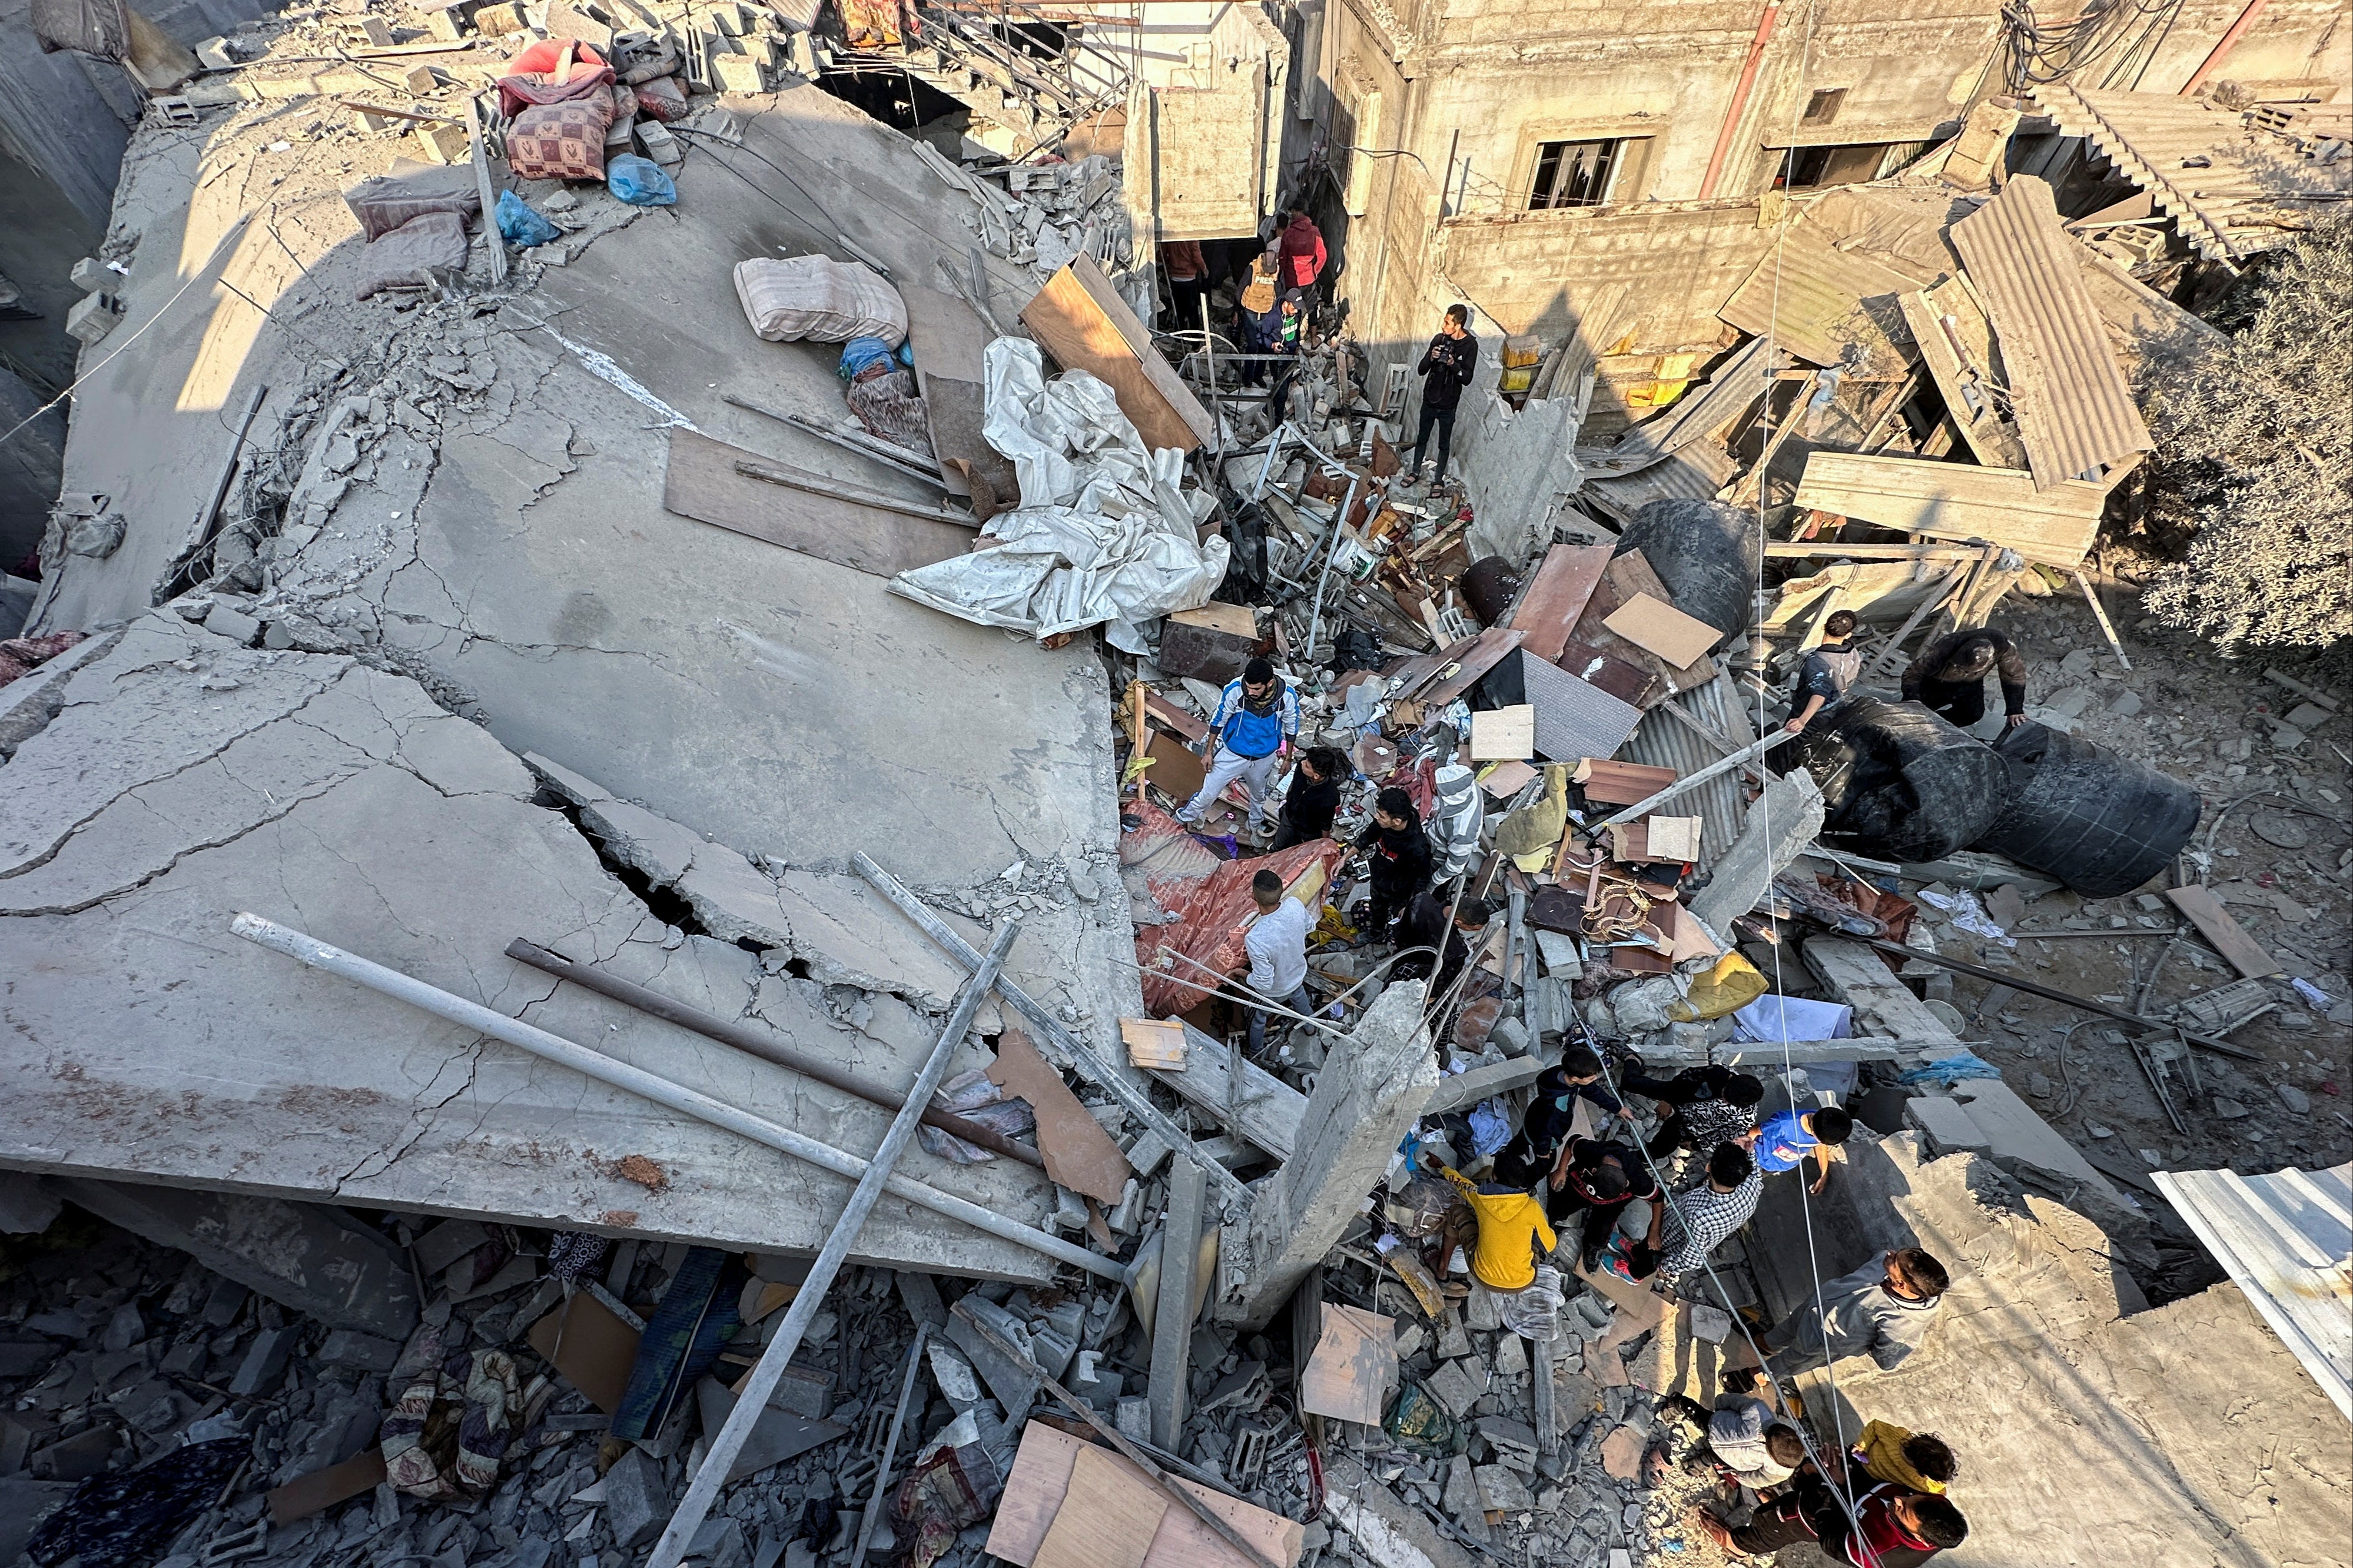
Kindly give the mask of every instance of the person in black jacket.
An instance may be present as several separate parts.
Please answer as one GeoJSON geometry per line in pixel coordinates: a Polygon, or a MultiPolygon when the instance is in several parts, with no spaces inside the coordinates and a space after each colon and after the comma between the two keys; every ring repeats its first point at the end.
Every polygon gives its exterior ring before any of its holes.
{"type": "Polygon", "coordinates": [[[1349,765],[1336,748],[1310,747],[1302,753],[1282,803],[1277,834],[1269,853],[1329,836],[1349,765]]]}
{"type": "Polygon", "coordinates": [[[1653,1158],[1662,1158],[1680,1146],[1706,1156],[1720,1142],[1738,1141],[1755,1129],[1764,1089],[1760,1079],[1719,1063],[1684,1068],[1670,1079],[1651,1077],[1641,1058],[1629,1054],[1620,1077],[1620,1088],[1625,1092],[1647,1096],[1657,1101],[1662,1120],[1645,1150],[1653,1158]]]}
{"type": "Polygon", "coordinates": [[[1451,453],[1451,430],[1462,389],[1470,384],[1476,363],[1477,342],[1467,327],[1469,310],[1460,303],[1449,307],[1441,331],[1434,337],[1415,368],[1425,379],[1413,458],[1413,470],[1419,471],[1433,426],[1439,435],[1435,478],[1442,483],[1451,453]]]}
{"type": "Polygon", "coordinates": [[[1954,632],[1934,642],[1903,672],[1902,696],[1941,714],[1957,727],[1966,729],[1978,721],[1985,714],[1984,677],[1998,672],[2009,729],[2025,723],[2026,671],[2021,649],[2006,635],[1990,626],[1954,632]]]}
{"type": "Polygon", "coordinates": [[[1405,790],[1392,786],[1381,789],[1376,799],[1374,819],[1355,840],[1355,847],[1367,851],[1369,896],[1357,928],[1368,941],[1385,941],[1412,896],[1428,885],[1431,868],[1431,851],[1412,796],[1405,790]]]}

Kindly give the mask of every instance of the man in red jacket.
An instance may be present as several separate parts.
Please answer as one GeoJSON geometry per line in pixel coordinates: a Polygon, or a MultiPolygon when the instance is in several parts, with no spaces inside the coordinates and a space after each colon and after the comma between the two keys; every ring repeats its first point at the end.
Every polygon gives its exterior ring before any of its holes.
{"type": "Polygon", "coordinates": [[[1289,216],[1288,225],[1279,238],[1283,279],[1287,287],[1307,289],[1318,280],[1327,262],[1327,251],[1318,227],[1303,210],[1293,210],[1289,216]]]}

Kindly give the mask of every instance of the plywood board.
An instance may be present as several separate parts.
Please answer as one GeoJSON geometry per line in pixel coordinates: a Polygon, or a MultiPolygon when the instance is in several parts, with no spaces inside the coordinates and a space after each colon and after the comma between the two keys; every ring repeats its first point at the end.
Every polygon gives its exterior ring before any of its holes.
{"type": "MultiPolygon", "coordinates": [[[[1032,1420],[1026,1426],[985,1547],[987,1553],[1021,1568],[1035,1568],[1036,1555],[1069,1490],[1080,1451],[1094,1445],[1043,1423],[1032,1420]]],[[[1255,1568],[1240,1552],[1219,1538],[1187,1508],[1172,1505],[1163,1515],[1143,1568],[1255,1568]]],[[[1198,1484],[1177,1480],[1282,1568],[1296,1563],[1303,1546],[1303,1525],[1198,1484]]],[[[1141,1484],[1151,1485],[1142,1469],[1123,1458],[1111,1454],[1110,1460],[1141,1484]]]]}
{"type": "Polygon", "coordinates": [[[1660,858],[1691,862],[1698,858],[1704,819],[1698,816],[1671,816],[1655,815],[1645,819],[1650,851],[1660,858]]]}
{"type": "Polygon", "coordinates": [[[1200,790],[1207,778],[1202,758],[1175,734],[1155,731],[1146,751],[1153,763],[1147,775],[1150,783],[1180,803],[1187,801],[1200,790]]]}
{"type": "Polygon", "coordinates": [[[1471,753],[1472,761],[1524,761],[1535,753],[1536,709],[1529,703],[1506,708],[1474,711],[1472,716],[1471,753]]]}
{"type": "Polygon", "coordinates": [[[1134,1067],[1182,1071],[1187,1066],[1187,1045],[1182,1022],[1132,1018],[1120,1019],[1121,1036],[1129,1051],[1131,1062],[1134,1067]]]}
{"type": "Polygon", "coordinates": [[[1117,403],[1150,447],[1188,451],[1211,438],[1216,429],[1208,412],[1151,345],[1148,333],[1091,258],[1082,256],[1058,271],[1019,313],[1022,322],[1064,369],[1084,369],[1111,384],[1117,403]]]}
{"type": "Polygon", "coordinates": [[[1197,608],[1171,613],[1166,618],[1177,624],[1202,627],[1256,642],[1259,637],[1256,613],[1251,607],[1212,601],[1197,608]]]}
{"type": "MultiPolygon", "coordinates": [[[[1639,548],[1612,558],[1572,636],[1572,646],[1581,644],[1599,655],[1620,659],[1656,674],[1662,689],[1635,705],[1647,709],[1664,696],[1704,685],[1715,678],[1716,667],[1705,657],[1680,668],[1609,628],[1607,618],[1643,594],[1664,604],[1672,604],[1672,595],[1639,548]]],[[[1564,668],[1571,668],[1570,660],[1564,658],[1564,668]]]]}
{"type": "Polygon", "coordinates": [[[802,553],[883,577],[970,552],[976,531],[953,523],[902,514],[749,479],[734,471],[734,463],[749,460],[775,467],[776,459],[682,429],[672,429],[670,437],[663,504],[668,510],[802,553]]]}
{"type": "Polygon", "coordinates": [[[1372,1426],[1380,1423],[1388,1388],[1397,1382],[1398,1364],[1394,1340],[1395,1321],[1388,1317],[1341,1304],[1322,1302],[1322,1328],[1301,1384],[1300,1408],[1306,1413],[1372,1426]]]}
{"type": "Polygon", "coordinates": [[[1008,1024],[1000,1036],[996,1060],[987,1072],[992,1082],[1031,1105],[1037,1121],[1036,1142],[1050,1177],[1059,1184],[1113,1206],[1119,1203],[1131,1170],[1118,1145],[1065,1084],[1060,1073],[1043,1059],[1023,1032],[1008,1024]]]}
{"type": "Polygon", "coordinates": [[[1489,796],[1501,800],[1509,800],[1537,775],[1535,768],[1525,761],[1506,761],[1500,763],[1482,777],[1481,785],[1489,796]]]}
{"type": "Polygon", "coordinates": [[[1523,654],[1557,662],[1567,642],[1609,561],[1613,546],[1607,543],[1585,546],[1558,542],[1550,548],[1507,625],[1523,633],[1523,654]]]}
{"type": "Polygon", "coordinates": [[[1991,468],[2020,468],[2027,461],[2023,446],[1997,406],[1990,327],[1967,289],[1957,279],[1948,279],[1935,288],[1899,295],[1899,301],[1924,363],[1942,396],[1951,419],[1979,464],[1991,468]]]}
{"type": "Polygon", "coordinates": [[[1720,637],[1715,628],[1647,593],[1639,593],[1604,620],[1603,625],[1615,634],[1654,654],[1678,671],[1691,666],[1705,656],[1720,637]]]}
{"type": "Polygon", "coordinates": [[[528,1336],[532,1347],[601,1410],[610,1414],[618,1408],[636,1361],[640,1335],[588,1293],[584,1291],[533,1326],[528,1336]]]}
{"type": "Polygon", "coordinates": [[[267,1504],[272,1524],[282,1526],[311,1516],[373,1489],[386,1478],[386,1466],[380,1448],[373,1448],[347,1461],[304,1475],[267,1493],[267,1504]]]}
{"type": "Polygon", "coordinates": [[[1165,1514],[1175,1503],[1148,1480],[1139,1480],[1119,1466],[1117,1457],[1087,1443],[1076,1451],[1068,1489],[1032,1561],[1031,1568],[1143,1568],[1165,1514]]]}
{"type": "Polygon", "coordinates": [[[2165,897],[2182,911],[2205,939],[2246,978],[2256,979],[2284,973],[2279,963],[2253,941],[2223,908],[2207,885],[2195,884],[2165,890],[2165,897]]]}
{"type": "Polygon", "coordinates": [[[1504,627],[1490,627],[1469,638],[1455,643],[1438,656],[1431,678],[1417,690],[1411,684],[1399,688],[1398,696],[1418,701],[1425,710],[1434,710],[1447,705],[1470,689],[1523,641],[1524,633],[1504,627]]]}
{"type": "Polygon", "coordinates": [[[2039,491],[2028,472],[1931,460],[1866,456],[1820,450],[1810,453],[1795,504],[1941,539],[1980,539],[2007,546],[2030,560],[2069,569],[2079,566],[2096,538],[2109,485],[2070,479],[2039,491]]]}
{"type": "Polygon", "coordinates": [[[1580,785],[1588,804],[1624,805],[1636,804],[1676,781],[1681,776],[1674,769],[1618,762],[1602,755],[1585,758],[1572,774],[1572,781],[1580,785]]]}

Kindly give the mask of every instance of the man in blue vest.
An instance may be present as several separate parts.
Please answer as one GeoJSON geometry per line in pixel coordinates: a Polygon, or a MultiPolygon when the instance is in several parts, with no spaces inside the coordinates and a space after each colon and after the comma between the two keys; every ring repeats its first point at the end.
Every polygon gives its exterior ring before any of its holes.
{"type": "Polygon", "coordinates": [[[1249,796],[1251,831],[1261,837],[1272,832],[1274,807],[1272,787],[1288,748],[1296,742],[1299,721],[1297,696],[1276,674],[1267,658],[1252,658],[1240,679],[1228,684],[1210,720],[1204,759],[1206,779],[1200,790],[1177,814],[1179,823],[1197,826],[1208,808],[1236,778],[1243,780],[1249,796]]]}

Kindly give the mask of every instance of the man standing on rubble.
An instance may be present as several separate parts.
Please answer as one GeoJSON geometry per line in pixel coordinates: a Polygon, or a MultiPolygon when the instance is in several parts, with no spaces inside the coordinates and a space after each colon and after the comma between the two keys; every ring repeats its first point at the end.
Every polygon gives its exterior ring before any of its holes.
{"type": "MultiPolygon", "coordinates": [[[[1429,829],[1432,837],[1436,879],[1444,883],[1467,875],[1480,864],[1483,811],[1482,793],[1472,768],[1452,759],[1450,752],[1449,760],[1437,768],[1434,778],[1435,796],[1429,829]]],[[[1451,730],[1441,730],[1441,735],[1453,733],[1451,730]]]]}
{"type": "Polygon", "coordinates": [[[1412,795],[1401,788],[1388,785],[1376,796],[1374,818],[1356,838],[1354,847],[1366,852],[1369,895],[1356,927],[1366,942],[1387,941],[1411,897],[1429,884],[1430,868],[1430,849],[1412,795]]]}
{"type": "Polygon", "coordinates": [[[1304,210],[1293,210],[1278,241],[1285,285],[1303,291],[1312,289],[1322,276],[1328,258],[1325,245],[1319,229],[1304,210]]]}
{"type": "MultiPolygon", "coordinates": [[[[1282,332],[1282,261],[1279,247],[1271,244],[1254,262],[1238,298],[1244,354],[1253,356],[1276,353],[1282,332]]],[[[1243,385],[1259,386],[1265,384],[1269,366],[1261,359],[1244,358],[1240,378],[1243,385]]]]}
{"type": "MultiPolygon", "coordinates": [[[[1714,1249],[1739,1230],[1753,1215],[1762,1191],[1761,1178],[1747,1150],[1736,1142],[1720,1142],[1710,1152],[1706,1176],[1677,1194],[1667,1204],[1656,1260],[1656,1272],[1670,1284],[1702,1268],[1714,1249]]],[[[1647,1271],[1638,1270],[1631,1277],[1642,1279],[1647,1271]]]]}
{"type": "Polygon", "coordinates": [[[1862,652],[1850,647],[1848,642],[1859,621],[1851,610],[1834,610],[1823,624],[1824,641],[1804,656],[1792,697],[1792,709],[1785,728],[1792,735],[1801,732],[1824,707],[1841,699],[1861,669],[1862,652]]]}
{"type": "Polygon", "coordinates": [[[1261,838],[1271,832],[1272,788],[1282,753],[1296,741],[1300,711],[1295,692],[1281,680],[1267,659],[1258,656],[1248,662],[1241,677],[1227,685],[1210,719],[1205,755],[1205,781],[1199,792],[1177,813],[1176,821],[1188,826],[1198,826],[1204,813],[1237,778],[1243,781],[1249,798],[1250,831],[1261,838]]]}
{"type": "Polygon", "coordinates": [[[1159,245],[1159,258],[1170,294],[1171,331],[1176,333],[1197,332],[1204,327],[1200,306],[1208,292],[1207,265],[1198,241],[1168,241],[1159,245]]]}
{"type": "Polygon", "coordinates": [[[1270,854],[1329,836],[1338,808],[1342,789],[1349,775],[1349,765],[1344,754],[1335,748],[1315,745],[1302,752],[1282,801],[1277,834],[1270,848],[1270,854]]]}
{"type": "Polygon", "coordinates": [[[1440,332],[1434,336],[1416,367],[1425,381],[1412,460],[1412,473],[1422,472],[1427,445],[1434,427],[1439,437],[1434,481],[1442,483],[1451,454],[1451,432],[1462,389],[1470,384],[1476,364],[1477,341],[1468,330],[1469,308],[1460,303],[1449,306],[1440,332]]]}
{"type": "MultiPolygon", "coordinates": [[[[1305,944],[1313,921],[1305,903],[1287,897],[1281,877],[1270,870],[1260,870],[1252,879],[1252,895],[1258,912],[1243,939],[1249,963],[1248,984],[1257,998],[1295,1014],[1307,1014],[1313,1005],[1305,985],[1307,972],[1305,944]]],[[[1254,1058],[1262,1049],[1270,1014],[1266,1006],[1255,1005],[1250,1010],[1249,1051],[1254,1058]]]]}
{"type": "Polygon", "coordinates": [[[1989,626],[1952,633],[1930,644],[1902,675],[1902,697],[1940,714],[1957,728],[1969,729],[1985,715],[1984,677],[1998,673],[2008,730],[2025,724],[2026,672],[2021,649],[2003,632],[1989,626]]]}

